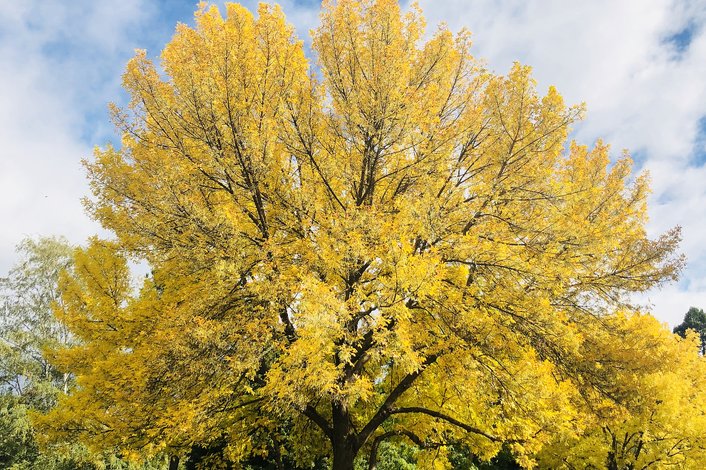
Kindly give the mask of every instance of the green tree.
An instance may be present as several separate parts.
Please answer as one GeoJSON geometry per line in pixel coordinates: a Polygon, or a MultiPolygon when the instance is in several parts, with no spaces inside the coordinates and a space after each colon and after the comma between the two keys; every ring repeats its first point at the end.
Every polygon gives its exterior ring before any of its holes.
{"type": "Polygon", "coordinates": [[[46,410],[54,405],[57,391],[66,392],[70,385],[70,375],[55,368],[43,353],[43,349],[71,345],[71,336],[66,327],[55,319],[52,309],[54,305],[61,302],[57,287],[60,272],[70,267],[73,249],[66,239],[59,237],[47,237],[36,239],[26,239],[18,245],[17,250],[20,260],[0,282],[0,387],[3,392],[21,397],[35,408],[46,410]]]}
{"type": "Polygon", "coordinates": [[[0,397],[0,468],[9,468],[16,464],[30,462],[36,460],[38,452],[32,433],[32,428],[27,413],[27,408],[16,396],[8,394],[2,394],[0,397]]]}
{"type": "Polygon", "coordinates": [[[676,326],[672,331],[682,337],[686,337],[687,330],[693,330],[698,334],[700,341],[700,351],[701,355],[706,355],[706,314],[703,309],[700,309],[692,306],[685,315],[682,323],[676,326]]]}

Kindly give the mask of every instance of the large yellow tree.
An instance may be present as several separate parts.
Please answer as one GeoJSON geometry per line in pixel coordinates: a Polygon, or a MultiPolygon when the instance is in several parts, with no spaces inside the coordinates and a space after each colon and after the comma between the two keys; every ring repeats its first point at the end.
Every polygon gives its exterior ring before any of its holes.
{"type": "Polygon", "coordinates": [[[597,419],[607,419],[627,406],[620,401],[634,386],[621,372],[631,359],[617,349],[630,330],[612,328],[611,319],[639,315],[627,304],[628,296],[675,277],[680,267],[677,230],[651,241],[645,236],[647,177],[632,179],[629,157],[610,162],[608,147],[599,141],[592,149],[565,141],[581,107],[566,107],[555,88],[539,96],[528,67],[515,64],[506,77],[493,74],[471,55],[469,33],[453,34],[442,26],[426,39],[422,14],[414,7],[404,14],[395,0],[340,0],[323,2],[320,26],[313,33],[314,67],[278,7],[261,5],[256,16],[238,4],[226,4],[227,16],[204,4],[197,13],[195,29],[181,24],[162,54],[161,71],[141,51],[129,62],[123,83],[132,98],[128,108],[113,111],[123,137],[120,148],[102,148],[86,166],[95,197],[88,205],[91,214],[116,236],[114,242],[97,241],[76,255],[75,275],[62,279],[63,309],[58,313],[81,341],[80,346],[56,352],[56,361],[75,372],[79,386],[43,421],[54,437],[77,434],[91,445],[137,452],[185,453],[190,447],[218,442],[231,462],[265,454],[278,461],[287,456],[303,465],[327,454],[334,469],[351,469],[357,455],[365,455],[373,469],[378,446],[385,440],[405,440],[422,448],[422,465],[444,466],[446,444],[466,445],[481,458],[491,458],[505,443],[525,466],[553,436],[578,436],[597,419]],[[153,271],[137,294],[131,293],[126,256],[146,260],[153,271]]]}

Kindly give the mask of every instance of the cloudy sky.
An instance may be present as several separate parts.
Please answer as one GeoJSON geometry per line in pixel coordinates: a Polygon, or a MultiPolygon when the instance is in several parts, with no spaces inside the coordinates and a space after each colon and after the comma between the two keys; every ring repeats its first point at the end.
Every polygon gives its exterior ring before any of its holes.
{"type": "MultiPolygon", "coordinates": [[[[442,20],[455,30],[465,26],[473,32],[476,56],[484,58],[489,68],[503,74],[515,60],[532,66],[541,89],[554,84],[569,103],[586,102],[588,117],[574,130],[577,141],[590,144],[600,137],[611,143],[615,157],[627,148],[637,162],[638,171],[649,170],[653,187],[649,230],[654,236],[677,224],[683,227],[682,249],[689,262],[680,282],[644,296],[657,317],[674,326],[691,305],[706,308],[706,1],[697,0],[421,0],[431,30],[442,20]]],[[[0,273],[5,273],[15,260],[14,247],[24,236],[61,234],[78,244],[101,229],[85,216],[79,199],[88,192],[80,160],[90,156],[93,147],[116,139],[106,111],[106,102],[126,100],[119,83],[123,67],[136,48],[144,48],[155,57],[172,35],[176,22],[192,23],[195,0],[0,0],[0,255],[0,273]]],[[[280,2],[303,39],[317,23],[318,1],[284,0],[280,2]]],[[[253,9],[256,1],[242,2],[253,9]]]]}

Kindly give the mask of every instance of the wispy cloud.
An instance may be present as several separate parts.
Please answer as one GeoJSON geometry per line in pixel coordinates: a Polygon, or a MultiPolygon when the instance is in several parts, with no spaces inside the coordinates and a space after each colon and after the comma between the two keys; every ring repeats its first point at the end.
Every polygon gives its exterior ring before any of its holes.
{"type": "Polygon", "coordinates": [[[80,160],[89,156],[94,145],[103,144],[114,135],[106,110],[107,100],[121,100],[120,78],[125,63],[137,47],[145,47],[159,39],[164,43],[176,20],[170,19],[169,24],[156,23],[159,13],[154,4],[138,0],[84,0],[48,2],[32,0],[0,2],[0,16],[4,25],[0,31],[0,189],[0,215],[4,228],[0,233],[0,270],[5,273],[14,259],[13,247],[24,237],[55,233],[67,235],[73,242],[79,243],[99,229],[84,213],[80,200],[88,191],[80,160]]]}
{"type": "Polygon", "coordinates": [[[56,2],[13,2],[0,2],[0,16],[3,20],[3,28],[0,34],[0,61],[3,71],[0,75],[0,214],[5,229],[0,232],[0,267],[7,268],[12,258],[12,248],[22,236],[53,233],[67,233],[77,242],[96,229],[83,214],[80,201],[86,186],[78,160],[90,153],[89,139],[83,137],[97,133],[102,126],[87,121],[95,112],[94,102],[114,80],[106,75],[119,70],[113,64],[120,41],[125,38],[127,27],[139,20],[141,13],[136,2],[124,1],[116,8],[115,2],[102,1],[56,2]]]}

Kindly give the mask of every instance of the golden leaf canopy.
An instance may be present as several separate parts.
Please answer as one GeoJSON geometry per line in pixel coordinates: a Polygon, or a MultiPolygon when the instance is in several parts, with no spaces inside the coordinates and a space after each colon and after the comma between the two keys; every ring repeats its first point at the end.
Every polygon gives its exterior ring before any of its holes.
{"type": "Polygon", "coordinates": [[[576,440],[597,423],[615,422],[634,405],[635,374],[659,374],[664,362],[626,353],[619,346],[650,332],[674,350],[690,350],[629,304],[629,295],[675,278],[683,261],[676,254],[678,229],[650,241],[645,232],[648,181],[644,175],[633,179],[629,156],[611,163],[608,146],[599,141],[592,149],[566,140],[583,107],[567,107],[554,87],[540,96],[528,68],[516,63],[506,76],[493,74],[472,56],[469,32],[454,34],[443,26],[427,36],[421,11],[413,6],[405,14],[395,0],[340,0],[323,2],[320,25],[313,33],[314,64],[279,7],[261,4],[256,16],[239,4],[226,4],[224,17],[216,7],[201,5],[193,28],[180,23],[157,68],[142,50],[129,62],[122,82],[132,98],[127,109],[111,108],[123,136],[120,148],[99,149],[86,165],[94,196],[88,210],[116,239],[110,242],[96,241],[77,254],[75,270],[64,278],[62,318],[83,343],[56,356],[77,375],[79,386],[44,420],[52,436],[77,435],[95,446],[184,455],[191,446],[221,442],[224,458],[239,463],[255,456],[287,455],[302,466],[326,455],[335,469],[351,469],[358,454],[374,467],[377,448],[383,440],[405,440],[422,448],[419,465],[445,466],[448,445],[466,446],[480,458],[489,458],[507,445],[522,465],[531,466],[557,435],[576,440]],[[130,290],[126,258],[146,259],[152,271],[137,294],[130,290]]]}

